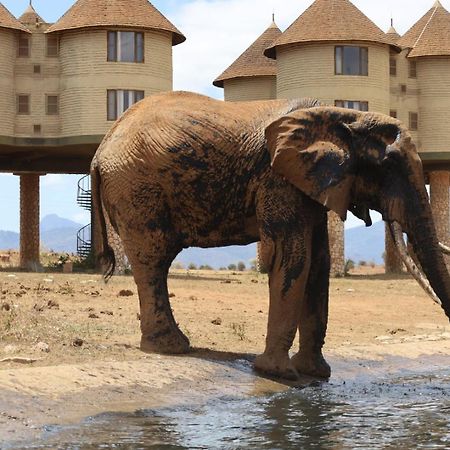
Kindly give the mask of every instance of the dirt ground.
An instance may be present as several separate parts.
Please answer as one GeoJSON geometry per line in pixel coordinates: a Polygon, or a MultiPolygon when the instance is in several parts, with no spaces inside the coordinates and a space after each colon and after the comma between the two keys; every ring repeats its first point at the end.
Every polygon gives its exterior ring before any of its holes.
{"type": "MultiPolygon", "coordinates": [[[[268,308],[268,276],[251,272],[175,271],[170,275],[169,286],[174,314],[182,329],[190,339],[195,352],[189,357],[170,357],[143,354],[138,348],[140,338],[137,289],[131,277],[116,276],[106,286],[99,275],[73,274],[36,274],[0,272],[0,443],[3,434],[9,435],[48,423],[56,423],[102,410],[106,398],[111,411],[114,401],[122,410],[127,400],[131,408],[137,406],[134,400],[146,392],[146,401],[161,402],[165,396],[162,387],[176,385],[182,390],[192,382],[198,390],[212,390],[219,369],[222,375],[222,386],[233,386],[232,367],[223,362],[250,359],[264,348],[268,308]],[[73,407],[70,414],[61,401],[69,398],[73,407]],[[34,398],[34,408],[29,407],[29,399],[34,398]]],[[[332,359],[383,359],[387,354],[415,359],[424,354],[450,356],[450,325],[442,310],[434,304],[411,277],[390,278],[381,274],[380,268],[359,268],[352,277],[332,280],[330,292],[330,321],[324,353],[332,359]]],[[[274,382],[251,379],[245,382],[246,390],[250,384],[252,391],[279,389],[274,382]]]]}

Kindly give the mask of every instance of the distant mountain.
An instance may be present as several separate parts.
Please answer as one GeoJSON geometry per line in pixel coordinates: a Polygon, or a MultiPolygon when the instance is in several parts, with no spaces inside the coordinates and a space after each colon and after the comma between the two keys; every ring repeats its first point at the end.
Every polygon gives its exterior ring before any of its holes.
{"type": "Polygon", "coordinates": [[[82,225],[71,220],[60,217],[55,214],[51,214],[45,216],[40,223],[40,227],[41,233],[57,229],[74,228],[81,229],[82,225]]]}
{"type": "Polygon", "coordinates": [[[192,247],[184,250],[177,256],[176,261],[181,262],[186,266],[190,263],[195,263],[197,266],[202,265],[208,265],[214,268],[226,267],[230,264],[236,264],[241,261],[245,263],[248,268],[250,265],[250,260],[255,259],[256,255],[256,244],[252,244],[245,246],[237,246],[221,247],[206,249],[196,248],[192,247]]]}
{"type": "Polygon", "coordinates": [[[9,231],[0,231],[0,249],[3,250],[14,250],[19,248],[19,234],[15,232],[9,231]]]}
{"type": "Polygon", "coordinates": [[[349,229],[345,231],[345,251],[346,259],[351,259],[357,263],[360,261],[374,262],[377,264],[382,264],[384,260],[382,256],[385,250],[385,225],[383,221],[376,222],[370,227],[361,226],[349,229]]]}
{"type": "MultiPolygon", "coordinates": [[[[77,253],[77,232],[83,225],[67,219],[62,218],[54,214],[44,216],[40,223],[41,245],[47,249],[59,252],[77,253]]],[[[0,249],[5,250],[18,250],[20,245],[20,240],[19,233],[8,231],[0,231],[0,249]]]]}
{"type": "MultiPolygon", "coordinates": [[[[364,260],[368,262],[372,261],[378,264],[383,264],[384,240],[384,222],[376,222],[370,227],[360,226],[345,231],[345,251],[346,259],[351,259],[357,262],[364,260]]],[[[250,261],[256,257],[256,243],[246,246],[233,246],[207,249],[193,248],[185,249],[175,260],[181,262],[186,266],[190,263],[201,265],[208,265],[214,268],[226,267],[230,264],[235,264],[242,260],[249,267],[250,261]]],[[[47,249],[62,252],[76,253],[77,232],[83,225],[67,219],[52,214],[44,217],[41,222],[41,244],[47,249]]],[[[0,250],[19,249],[19,233],[7,231],[0,231],[0,250]]]]}

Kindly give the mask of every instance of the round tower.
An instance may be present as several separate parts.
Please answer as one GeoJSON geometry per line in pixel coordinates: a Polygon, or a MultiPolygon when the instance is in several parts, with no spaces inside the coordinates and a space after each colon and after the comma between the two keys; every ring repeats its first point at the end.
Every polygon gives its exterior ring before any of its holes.
{"type": "Polygon", "coordinates": [[[0,123],[0,136],[14,136],[14,125],[16,114],[16,106],[14,72],[15,61],[18,54],[18,46],[20,38],[28,39],[29,32],[0,2],[0,109],[2,112],[2,117],[0,123]]]}
{"type": "Polygon", "coordinates": [[[186,37],[146,0],[78,0],[61,19],[47,30],[48,34],[57,36],[59,40],[59,52],[61,64],[61,96],[60,100],[61,120],[61,135],[66,136],[95,135],[103,135],[127,108],[144,97],[157,92],[172,90],[172,46],[183,42],[186,37]]]}
{"type": "Polygon", "coordinates": [[[224,99],[227,101],[242,101],[276,99],[277,65],[275,60],[267,58],[264,54],[264,50],[269,46],[282,34],[274,21],[272,23],[257,40],[213,82],[214,86],[224,88],[224,99]]]}
{"type": "Polygon", "coordinates": [[[327,104],[363,110],[368,110],[389,113],[389,92],[386,87],[389,83],[389,56],[392,43],[383,31],[379,28],[348,0],[317,0],[266,50],[265,55],[278,60],[277,98],[315,97],[327,104]]]}
{"type": "Polygon", "coordinates": [[[449,173],[445,164],[450,155],[450,42],[449,38],[450,30],[450,14],[437,0],[432,8],[400,39],[399,44],[407,49],[407,57],[410,66],[414,68],[419,92],[418,99],[418,114],[410,119],[410,126],[417,128],[419,149],[424,160],[433,163],[428,172],[430,183],[430,195],[438,236],[442,242],[449,244],[450,240],[449,231],[449,173]]]}
{"type": "MultiPolygon", "coordinates": [[[[390,52],[399,50],[390,38],[348,0],[316,0],[265,52],[266,56],[276,59],[278,64],[277,89],[277,98],[314,97],[327,104],[366,111],[375,111],[389,114],[390,108],[389,76],[390,52]]],[[[330,253],[331,257],[331,275],[342,276],[345,272],[344,239],[344,224],[336,213],[329,212],[330,253]]]]}

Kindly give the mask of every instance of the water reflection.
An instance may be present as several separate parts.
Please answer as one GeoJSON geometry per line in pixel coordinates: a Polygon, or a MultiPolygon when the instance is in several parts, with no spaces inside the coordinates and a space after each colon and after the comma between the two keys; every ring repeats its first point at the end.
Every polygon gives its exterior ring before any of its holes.
{"type": "Polygon", "coordinates": [[[25,448],[98,449],[112,448],[129,449],[256,449],[285,450],[296,449],[413,448],[450,449],[450,371],[431,375],[415,374],[383,380],[356,379],[351,382],[330,383],[302,390],[292,389],[286,393],[244,400],[232,398],[224,398],[204,404],[187,407],[145,411],[127,415],[117,414],[103,415],[87,421],[78,427],[53,431],[47,437],[47,442],[25,448]]]}

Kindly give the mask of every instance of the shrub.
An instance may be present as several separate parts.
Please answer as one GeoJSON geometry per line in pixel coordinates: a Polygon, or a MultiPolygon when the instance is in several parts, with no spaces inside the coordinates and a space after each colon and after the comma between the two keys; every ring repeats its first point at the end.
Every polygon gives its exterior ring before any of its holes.
{"type": "Polygon", "coordinates": [[[237,266],[237,270],[240,271],[244,271],[246,268],[246,266],[244,262],[240,261],[241,262],[238,262],[237,266]]]}
{"type": "Polygon", "coordinates": [[[351,259],[347,259],[345,263],[345,265],[344,272],[346,277],[349,273],[351,269],[352,271],[355,267],[355,264],[353,260],[351,259]]]}
{"type": "Polygon", "coordinates": [[[188,269],[191,270],[197,270],[197,268],[196,264],[192,263],[191,263],[188,265],[188,269]]]}
{"type": "Polygon", "coordinates": [[[233,271],[237,270],[236,264],[229,264],[228,266],[228,270],[233,271]]]}
{"type": "Polygon", "coordinates": [[[364,260],[362,260],[358,262],[359,266],[363,266],[363,267],[367,265],[367,262],[364,260]]]}
{"type": "Polygon", "coordinates": [[[201,270],[213,270],[213,268],[211,266],[207,265],[202,265],[198,268],[201,270]]]}

